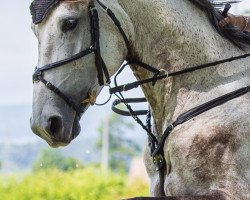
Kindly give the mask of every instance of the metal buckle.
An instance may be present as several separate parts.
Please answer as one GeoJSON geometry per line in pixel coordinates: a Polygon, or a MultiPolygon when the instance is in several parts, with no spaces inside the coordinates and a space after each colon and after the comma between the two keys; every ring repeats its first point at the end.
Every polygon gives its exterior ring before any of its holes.
{"type": "Polygon", "coordinates": [[[42,71],[38,71],[38,66],[37,68],[36,66],[35,71],[32,77],[33,79],[33,84],[36,83],[40,82],[39,76],[40,77],[42,77],[42,71]]]}
{"type": "Polygon", "coordinates": [[[52,83],[48,82],[44,85],[46,85],[46,87],[51,88],[53,86],[52,83]]]}
{"type": "Polygon", "coordinates": [[[172,124],[169,126],[171,127],[170,132],[172,132],[174,128],[174,125],[172,124]]]}
{"type": "Polygon", "coordinates": [[[128,90],[126,88],[128,84],[126,84],[123,86],[123,90],[124,92],[128,90]]]}
{"type": "Polygon", "coordinates": [[[157,171],[159,171],[164,168],[165,164],[165,162],[164,158],[162,154],[158,154],[154,156],[153,157],[153,162],[157,171]]]}
{"type": "Polygon", "coordinates": [[[92,12],[97,9],[96,8],[95,6],[90,6],[89,11],[90,9],[91,15],[95,14],[92,12]]]}
{"type": "Polygon", "coordinates": [[[110,82],[107,82],[103,84],[105,85],[103,86],[111,88],[110,82]]]}
{"type": "Polygon", "coordinates": [[[167,79],[169,76],[169,72],[164,69],[160,69],[159,72],[158,76],[157,74],[158,77],[161,76],[167,75],[166,76],[167,79]]]}
{"type": "Polygon", "coordinates": [[[168,71],[164,70],[165,69],[161,69],[156,73],[154,73],[156,74],[152,77],[156,79],[152,81],[152,86],[154,86],[158,80],[158,76],[159,77],[166,75],[166,79],[167,77],[168,79],[169,75],[168,71]]]}
{"type": "Polygon", "coordinates": [[[89,48],[91,51],[89,52],[93,52],[96,51],[96,46],[91,45],[89,48]]]}

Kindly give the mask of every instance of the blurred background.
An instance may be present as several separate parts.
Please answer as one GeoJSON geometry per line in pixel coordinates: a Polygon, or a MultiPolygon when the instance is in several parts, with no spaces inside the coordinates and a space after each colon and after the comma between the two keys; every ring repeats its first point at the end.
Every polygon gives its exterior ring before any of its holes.
{"type": "MultiPolygon", "coordinates": [[[[44,141],[33,134],[30,129],[29,122],[32,100],[32,82],[31,77],[37,61],[37,41],[30,28],[31,20],[29,9],[30,1],[13,1],[3,1],[0,8],[1,15],[0,20],[1,27],[0,32],[0,89],[1,93],[0,104],[0,199],[117,199],[130,196],[148,195],[148,179],[142,163],[142,149],[147,139],[142,129],[131,119],[118,116],[111,112],[111,102],[104,107],[91,107],[86,113],[81,121],[82,132],[68,147],[59,149],[51,149],[44,141]]],[[[250,0],[245,0],[232,7],[231,13],[250,15],[250,0]]],[[[120,82],[128,82],[134,80],[132,72],[128,69],[121,78],[120,82]]],[[[97,101],[104,102],[108,96],[108,90],[102,92],[97,101]]],[[[142,95],[142,91],[138,90],[127,94],[128,97],[142,95]]],[[[146,104],[141,106],[147,108],[146,104]]]]}

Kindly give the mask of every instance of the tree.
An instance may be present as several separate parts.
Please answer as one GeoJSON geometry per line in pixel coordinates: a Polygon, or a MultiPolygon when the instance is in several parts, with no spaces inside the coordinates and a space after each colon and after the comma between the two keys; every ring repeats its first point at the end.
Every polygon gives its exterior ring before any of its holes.
{"type": "Polygon", "coordinates": [[[243,13],[247,14],[250,14],[250,10],[247,10],[243,13]]]}
{"type": "MultiPolygon", "coordinates": [[[[123,170],[128,171],[130,163],[130,160],[141,152],[141,148],[137,143],[127,137],[126,132],[134,130],[134,126],[130,123],[125,120],[125,118],[119,115],[113,113],[109,116],[107,121],[106,122],[108,121],[108,135],[109,135],[108,139],[109,145],[108,144],[109,155],[108,164],[110,169],[114,171],[119,171],[123,170]]],[[[101,150],[102,146],[102,137],[106,130],[105,129],[105,121],[103,121],[100,125],[99,129],[98,130],[100,134],[100,136],[96,143],[97,150],[101,150]]]]}
{"type": "Polygon", "coordinates": [[[37,171],[37,170],[54,168],[58,169],[62,171],[67,171],[74,170],[79,168],[83,168],[83,164],[78,160],[74,158],[70,157],[66,157],[61,154],[58,150],[44,149],[41,153],[39,158],[33,165],[33,171],[37,171]]]}

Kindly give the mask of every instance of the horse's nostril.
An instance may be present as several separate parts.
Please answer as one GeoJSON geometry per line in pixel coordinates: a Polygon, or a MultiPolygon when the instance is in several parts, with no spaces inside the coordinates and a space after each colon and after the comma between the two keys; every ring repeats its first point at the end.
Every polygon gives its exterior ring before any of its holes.
{"type": "Polygon", "coordinates": [[[59,117],[53,117],[49,119],[50,123],[49,131],[50,131],[51,136],[58,136],[58,134],[60,134],[62,130],[62,119],[59,117]]]}

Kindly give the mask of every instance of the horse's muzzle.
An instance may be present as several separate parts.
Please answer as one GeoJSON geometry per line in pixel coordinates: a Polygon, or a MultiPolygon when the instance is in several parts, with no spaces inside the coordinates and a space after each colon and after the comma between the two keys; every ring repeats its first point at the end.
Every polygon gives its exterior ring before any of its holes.
{"type": "Polygon", "coordinates": [[[72,140],[78,136],[80,132],[79,117],[78,115],[75,115],[74,121],[67,118],[67,115],[63,115],[52,113],[54,114],[43,112],[42,115],[38,116],[34,116],[34,113],[30,119],[30,123],[32,131],[37,135],[43,139],[52,147],[56,148],[62,146],[67,146],[72,140]]]}

